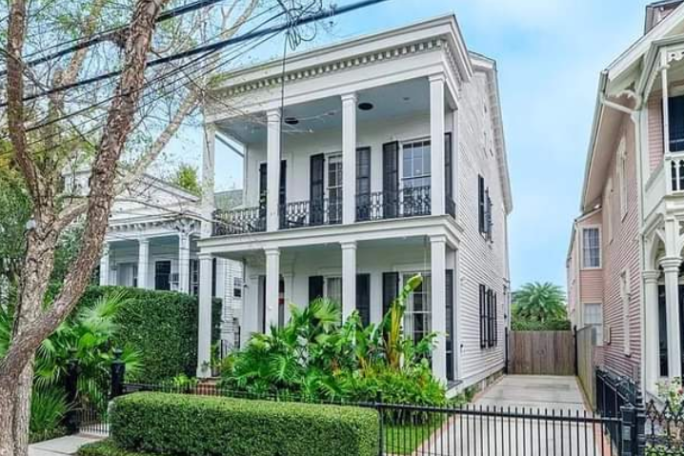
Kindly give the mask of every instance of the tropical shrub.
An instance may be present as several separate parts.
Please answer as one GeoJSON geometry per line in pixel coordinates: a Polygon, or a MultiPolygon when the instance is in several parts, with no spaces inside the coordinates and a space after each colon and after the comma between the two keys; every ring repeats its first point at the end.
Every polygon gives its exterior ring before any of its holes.
{"type": "MultiPolygon", "coordinates": [[[[79,303],[79,308],[90,308],[103,296],[114,293],[125,292],[127,298],[116,314],[115,321],[120,328],[111,342],[115,347],[132,346],[140,352],[140,368],[134,372],[127,371],[126,380],[145,383],[157,383],[174,377],[181,373],[187,376],[195,376],[197,371],[197,350],[198,304],[197,297],[175,292],[109,286],[105,287],[92,286],[87,289],[79,303]]],[[[214,299],[212,319],[214,324],[213,335],[214,340],[219,340],[220,328],[221,300],[214,299]]]]}
{"type": "Polygon", "coordinates": [[[36,442],[46,440],[63,435],[65,431],[62,426],[63,419],[69,409],[65,393],[62,388],[54,387],[47,388],[35,388],[32,395],[30,425],[30,442],[36,442]]]}
{"type": "Polygon", "coordinates": [[[119,447],[128,450],[161,454],[181,454],[189,456],[219,455],[230,456],[270,456],[278,454],[293,456],[374,456],[378,454],[379,432],[379,419],[375,410],[343,406],[247,400],[226,398],[160,393],[138,393],[118,398],[113,403],[111,414],[111,433],[113,442],[119,447]]]}
{"type": "Polygon", "coordinates": [[[381,399],[386,402],[440,405],[446,402],[444,386],[432,376],[429,360],[435,335],[431,334],[416,343],[402,333],[402,324],[406,300],[412,291],[420,285],[422,279],[417,276],[410,280],[392,304],[380,325],[363,326],[357,313],[353,313],[343,324],[337,303],[324,299],[317,299],[304,309],[292,308],[290,321],[282,328],[271,327],[269,333],[253,335],[244,350],[232,354],[222,373],[221,387],[261,395],[289,396],[306,401],[372,401],[381,399]]]}
{"type": "MultiPolygon", "coordinates": [[[[36,354],[33,395],[30,425],[31,439],[35,441],[56,436],[63,432],[61,422],[68,409],[78,405],[67,402],[64,385],[69,368],[70,361],[74,359],[78,361],[79,377],[77,388],[77,400],[79,405],[104,412],[108,398],[110,368],[113,357],[111,340],[115,338],[120,329],[115,320],[117,314],[127,301],[125,293],[118,291],[99,297],[91,306],[80,309],[62,324],[58,328],[51,336],[42,343],[36,354]]],[[[4,310],[0,308],[0,359],[7,348],[12,324],[11,307],[4,310]]],[[[140,369],[140,354],[130,346],[125,346],[122,355],[127,371],[135,375],[140,369]]]]}

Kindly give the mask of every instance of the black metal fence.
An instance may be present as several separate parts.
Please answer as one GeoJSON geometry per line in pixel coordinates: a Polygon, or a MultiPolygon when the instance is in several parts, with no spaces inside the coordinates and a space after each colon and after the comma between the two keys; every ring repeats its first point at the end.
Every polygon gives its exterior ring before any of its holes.
{"type": "Polygon", "coordinates": [[[430,186],[421,186],[417,187],[411,187],[392,192],[374,192],[357,195],[356,216],[357,221],[365,221],[429,215],[431,212],[431,190],[430,186]]]}
{"type": "MultiPolygon", "coordinates": [[[[684,453],[644,453],[644,429],[638,425],[644,422],[637,408],[628,403],[622,406],[605,385],[604,402],[608,415],[590,413],[583,410],[548,410],[513,407],[489,407],[453,404],[441,406],[408,405],[384,403],[380,397],[374,402],[352,402],[326,401],[324,403],[372,408],[377,411],[380,429],[379,455],[446,456],[549,456],[553,455],[576,456],[622,456],[680,454],[684,453]],[[610,400],[619,405],[608,405],[610,400]]],[[[185,379],[158,384],[124,383],[125,367],[117,355],[112,365],[110,391],[105,404],[82,402],[67,417],[70,432],[81,432],[86,434],[107,435],[109,430],[108,403],[110,399],[135,392],[145,391],[292,402],[322,402],[311,398],[288,393],[273,394],[244,392],[223,388],[213,383],[202,383],[185,379]]],[[[69,382],[77,383],[77,368],[73,368],[69,382]]]]}

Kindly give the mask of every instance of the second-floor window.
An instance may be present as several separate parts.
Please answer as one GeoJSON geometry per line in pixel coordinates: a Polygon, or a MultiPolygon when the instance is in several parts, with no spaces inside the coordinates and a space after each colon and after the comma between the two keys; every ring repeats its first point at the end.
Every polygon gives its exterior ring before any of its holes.
{"type": "Polygon", "coordinates": [[[486,239],[491,241],[493,233],[492,207],[492,203],[488,188],[486,187],[484,177],[478,174],[478,219],[479,231],[486,239]]]}
{"type": "Polygon", "coordinates": [[[402,185],[404,189],[430,186],[430,181],[431,160],[430,153],[430,140],[418,141],[403,143],[402,148],[402,185]]]}
{"type": "Polygon", "coordinates": [[[684,95],[682,96],[670,97],[668,101],[669,121],[669,148],[671,152],[684,151],[684,95]]]}
{"type": "Polygon", "coordinates": [[[600,235],[599,228],[595,227],[591,227],[589,228],[584,228],[582,232],[583,240],[582,245],[583,268],[601,268],[600,241],[600,235]]]}
{"type": "Polygon", "coordinates": [[[342,174],[342,154],[336,154],[328,157],[327,188],[329,203],[329,215],[331,223],[341,222],[342,218],[342,195],[343,191],[342,174]]]}

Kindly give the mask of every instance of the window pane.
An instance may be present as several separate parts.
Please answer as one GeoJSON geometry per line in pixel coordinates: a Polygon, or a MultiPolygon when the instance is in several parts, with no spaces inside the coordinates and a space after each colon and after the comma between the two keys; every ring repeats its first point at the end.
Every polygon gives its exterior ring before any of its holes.
{"type": "Polygon", "coordinates": [[[600,267],[600,256],[599,233],[598,228],[585,228],[583,231],[583,267],[600,267]]]}

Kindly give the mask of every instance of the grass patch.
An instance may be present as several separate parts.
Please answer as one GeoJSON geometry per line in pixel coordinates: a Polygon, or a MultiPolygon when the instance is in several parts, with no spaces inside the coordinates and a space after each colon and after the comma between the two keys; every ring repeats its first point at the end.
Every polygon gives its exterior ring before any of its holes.
{"type": "Polygon", "coordinates": [[[106,439],[101,441],[87,444],[80,447],[76,454],[79,456],[164,456],[158,454],[129,451],[118,446],[110,439],[106,439]]]}
{"type": "Polygon", "coordinates": [[[447,421],[447,416],[440,414],[432,414],[427,421],[422,423],[392,424],[385,423],[384,427],[383,440],[384,453],[387,454],[403,456],[411,454],[423,444],[427,445],[429,440],[442,426],[447,421]]]}

